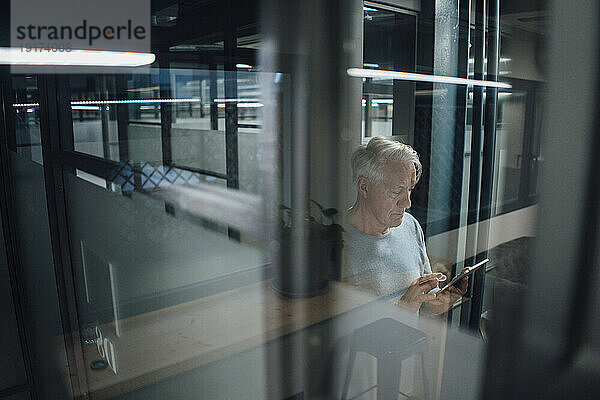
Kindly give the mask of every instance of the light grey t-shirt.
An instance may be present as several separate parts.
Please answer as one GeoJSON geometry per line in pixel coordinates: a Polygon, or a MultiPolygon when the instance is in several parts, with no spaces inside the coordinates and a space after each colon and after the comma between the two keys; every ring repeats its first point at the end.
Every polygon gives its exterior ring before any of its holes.
{"type": "Polygon", "coordinates": [[[391,229],[385,235],[374,236],[363,233],[350,224],[346,228],[346,241],[345,245],[351,274],[368,279],[379,295],[388,295],[396,293],[401,293],[406,290],[412,281],[425,274],[431,273],[431,267],[427,256],[423,232],[417,220],[410,213],[405,213],[401,225],[391,229]]]}

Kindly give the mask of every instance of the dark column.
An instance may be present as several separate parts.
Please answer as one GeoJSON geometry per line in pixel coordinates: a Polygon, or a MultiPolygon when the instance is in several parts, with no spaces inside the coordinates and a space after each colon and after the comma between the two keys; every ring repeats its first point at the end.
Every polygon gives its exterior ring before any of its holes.
{"type": "MultiPolygon", "coordinates": [[[[482,128],[483,118],[483,96],[484,86],[473,86],[472,124],[471,151],[469,183],[469,194],[467,224],[475,224],[479,222],[480,197],[481,187],[483,132],[482,128]]],[[[474,62],[474,79],[481,80],[485,79],[484,67],[486,20],[486,0],[475,0],[475,33],[472,41],[474,62]]],[[[461,307],[461,325],[470,329],[474,311],[472,300],[478,293],[477,286],[482,286],[482,277],[470,279],[469,297],[471,301],[464,301],[461,307]]],[[[477,251],[478,225],[468,230],[467,257],[467,261],[472,265],[475,261],[474,255],[477,251]]]]}
{"type": "MultiPolygon", "coordinates": [[[[110,158],[110,148],[109,125],[109,112],[107,109],[108,105],[104,104],[100,104],[101,128],[103,152],[103,158],[110,158]]],[[[106,78],[105,76],[101,76],[97,78],[96,84],[100,91],[99,100],[108,100],[108,94],[106,78]]],[[[107,186],[111,184],[107,182],[107,186]]]]}
{"type": "MultiPolygon", "coordinates": [[[[471,151],[470,179],[469,198],[469,209],[468,223],[471,224],[478,221],[478,215],[480,195],[481,159],[482,145],[483,99],[483,92],[484,88],[481,86],[473,86],[472,126],[471,151]]],[[[474,37],[472,41],[474,61],[474,79],[480,80],[484,80],[484,60],[485,38],[486,25],[485,0],[476,0],[475,17],[475,30],[474,37]]]]}
{"type": "MultiPolygon", "coordinates": [[[[364,92],[365,105],[363,113],[364,117],[365,128],[365,137],[372,137],[372,133],[371,112],[372,96],[367,90],[365,94],[364,92]]],[[[369,85],[372,81],[372,78],[366,78],[366,87],[369,87],[369,85]]]]}
{"type": "MultiPolygon", "coordinates": [[[[224,74],[225,98],[225,133],[227,188],[239,189],[239,168],[238,145],[238,110],[237,101],[238,95],[236,57],[237,39],[237,25],[234,19],[235,13],[231,12],[227,12],[225,16],[224,52],[225,56],[224,74]]],[[[230,238],[236,240],[240,240],[240,233],[229,227],[228,232],[230,238]]],[[[233,10],[233,0],[228,0],[228,9],[233,10]]]]}
{"type": "MultiPolygon", "coordinates": [[[[5,351],[5,365],[12,369],[13,388],[32,391],[33,397],[37,398],[40,377],[33,371],[32,348],[33,335],[25,329],[26,320],[24,299],[22,295],[24,283],[20,271],[21,267],[16,230],[13,194],[14,188],[9,154],[10,150],[16,151],[16,147],[8,148],[14,141],[14,121],[12,104],[14,100],[10,80],[9,67],[0,67],[0,188],[0,213],[3,244],[1,246],[5,252],[0,257],[6,257],[6,269],[8,277],[3,288],[7,288],[1,305],[3,309],[4,331],[2,335],[2,343],[10,343],[9,338],[14,331],[14,338],[17,342],[12,350],[5,351]],[[6,300],[8,296],[12,297],[11,310],[6,310],[6,300]],[[23,369],[26,377],[26,386],[22,380],[23,369]],[[13,325],[17,329],[9,332],[13,325]]],[[[5,19],[8,27],[9,15],[0,16],[0,21],[5,19]]],[[[0,37],[4,36],[5,29],[0,29],[0,37]]],[[[2,270],[2,279],[6,278],[2,270]]],[[[2,375],[8,378],[9,374],[2,375]]]]}
{"type": "Polygon", "coordinates": [[[71,120],[66,114],[71,114],[70,96],[68,90],[67,77],[58,80],[61,89],[57,88],[57,79],[52,76],[39,76],[38,81],[40,93],[40,128],[42,148],[44,163],[44,176],[46,197],[53,262],[66,351],[73,393],[76,398],[87,391],[87,385],[85,381],[86,367],[81,348],[79,329],[79,318],[77,310],[77,305],[68,231],[64,180],[63,175],[65,171],[53,156],[63,148],[62,139],[63,135],[72,137],[72,123],[68,125],[71,120]],[[61,135],[55,134],[62,131],[61,135]]]}
{"type": "MultiPolygon", "coordinates": [[[[360,108],[362,80],[348,77],[346,71],[349,66],[360,66],[362,62],[362,27],[363,21],[362,0],[297,0],[283,1],[269,0],[263,3],[263,20],[264,43],[261,49],[261,65],[264,71],[283,73],[280,77],[265,75],[261,87],[265,98],[264,148],[280,155],[279,142],[289,143],[289,160],[264,160],[266,178],[265,199],[270,218],[270,237],[266,239],[272,254],[274,273],[280,280],[288,283],[288,292],[307,294],[307,289],[314,289],[327,262],[324,255],[311,252],[310,230],[307,216],[310,212],[309,199],[314,199],[325,207],[340,208],[339,204],[351,201],[343,192],[349,188],[349,155],[360,141],[360,108]],[[279,202],[280,176],[278,169],[281,164],[290,169],[283,174],[290,177],[291,227],[286,238],[281,238],[276,210],[279,202]],[[282,93],[289,101],[289,108],[282,110],[278,91],[289,87],[289,93],[282,93]],[[283,125],[286,120],[289,115],[289,124],[283,125]]],[[[308,336],[301,333],[289,348],[273,348],[268,355],[269,372],[274,370],[269,389],[269,398],[286,398],[297,393],[298,383],[303,382],[306,398],[321,397],[328,382],[326,364],[309,368],[309,361],[318,350],[310,344],[308,336]]],[[[318,338],[323,345],[330,340],[326,334],[318,338]]],[[[288,318],[283,313],[279,318],[288,318]]]]}
{"type": "Polygon", "coordinates": [[[233,101],[238,98],[237,75],[235,52],[237,45],[237,36],[235,22],[233,18],[234,13],[227,13],[227,22],[224,41],[225,59],[224,73],[225,93],[225,131],[226,155],[227,187],[238,189],[239,187],[238,133],[238,112],[237,101],[233,101]]]}
{"type": "MultiPolygon", "coordinates": [[[[432,102],[433,96],[415,96],[415,113],[413,147],[418,153],[423,167],[423,172],[419,183],[415,188],[412,195],[412,211],[421,224],[425,234],[428,235],[427,218],[427,213],[429,201],[430,165],[432,114],[432,102]]],[[[431,74],[433,70],[434,19],[435,9],[434,0],[422,0],[421,5],[421,11],[418,18],[417,35],[417,72],[431,74]]],[[[416,82],[416,91],[429,91],[433,90],[433,84],[416,82]]]]}
{"type": "Polygon", "coordinates": [[[218,130],[218,107],[216,102],[214,101],[217,97],[217,66],[214,62],[209,65],[209,94],[210,104],[209,102],[210,110],[210,122],[211,130],[218,130]]]}
{"type": "MultiPolygon", "coordinates": [[[[496,111],[497,105],[498,89],[494,87],[488,87],[486,90],[485,113],[482,174],[480,206],[481,204],[479,220],[489,219],[492,215],[491,211],[493,180],[494,162],[496,138],[496,111]]],[[[500,0],[489,0],[488,5],[488,21],[487,74],[486,79],[490,81],[498,82],[499,49],[500,31],[500,0]]]]}
{"type": "MultiPolygon", "coordinates": [[[[129,152],[128,131],[129,117],[128,104],[116,104],[116,113],[118,134],[119,150],[119,160],[126,163],[129,159],[129,152]]],[[[116,89],[117,99],[128,99],[127,90],[127,76],[123,74],[116,75],[116,89]]]]}
{"type": "MultiPolygon", "coordinates": [[[[162,152],[162,159],[163,165],[170,165],[172,161],[171,136],[171,132],[173,112],[172,111],[173,103],[160,103],[161,132],[162,152]]],[[[168,99],[172,98],[171,82],[170,77],[170,66],[168,48],[162,48],[158,55],[158,59],[160,70],[159,75],[160,97],[162,99],[168,99]]]]}

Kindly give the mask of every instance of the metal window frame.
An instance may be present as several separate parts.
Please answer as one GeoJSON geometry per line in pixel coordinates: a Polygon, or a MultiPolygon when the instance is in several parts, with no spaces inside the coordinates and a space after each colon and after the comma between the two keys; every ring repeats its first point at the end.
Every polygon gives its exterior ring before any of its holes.
{"type": "Polygon", "coordinates": [[[68,229],[63,166],[55,162],[54,155],[63,147],[63,138],[69,137],[69,144],[72,144],[72,122],[70,136],[65,131],[65,119],[70,120],[70,102],[64,102],[64,91],[57,90],[57,77],[49,75],[41,75],[37,77],[40,93],[40,127],[42,142],[42,152],[44,159],[44,174],[50,232],[53,257],[65,344],[71,374],[71,383],[74,396],[86,396],[88,392],[86,369],[80,338],[77,301],[71,257],[68,229]]]}
{"type": "Polygon", "coordinates": [[[24,305],[24,284],[20,272],[22,268],[22,263],[19,256],[14,217],[14,187],[9,158],[10,145],[15,141],[10,139],[14,122],[10,117],[12,105],[10,74],[9,67],[0,67],[0,104],[2,108],[0,115],[0,162],[1,166],[0,177],[0,211],[2,218],[2,226],[7,260],[11,291],[17,324],[27,383],[26,387],[15,387],[7,390],[2,395],[14,394],[13,390],[22,391],[29,390],[33,400],[39,399],[39,380],[33,372],[33,362],[30,336],[25,328],[24,305]]]}

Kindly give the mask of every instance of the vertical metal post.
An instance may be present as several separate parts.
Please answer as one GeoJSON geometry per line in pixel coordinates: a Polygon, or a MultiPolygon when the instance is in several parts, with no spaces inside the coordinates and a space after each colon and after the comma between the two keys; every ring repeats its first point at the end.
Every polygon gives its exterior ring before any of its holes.
{"type": "MultiPolygon", "coordinates": [[[[432,98],[430,172],[429,199],[427,221],[430,226],[434,226],[441,231],[447,231],[451,229],[450,223],[452,198],[455,187],[452,182],[454,174],[456,118],[457,96],[459,89],[456,85],[440,84],[434,83],[433,88],[437,93],[432,98]],[[443,212],[443,217],[438,216],[443,212]]],[[[459,56],[460,32],[458,28],[460,19],[459,1],[435,0],[434,28],[433,67],[433,73],[438,75],[457,76],[459,67],[459,56]]]]}
{"type": "MultiPolygon", "coordinates": [[[[103,157],[109,159],[111,158],[110,149],[109,120],[110,122],[108,107],[108,105],[104,104],[100,104],[101,128],[102,137],[103,157]]],[[[96,82],[97,87],[99,87],[100,91],[100,100],[108,100],[108,93],[106,81],[106,76],[102,75],[97,77],[96,82]]]]}
{"type": "MultiPolygon", "coordinates": [[[[422,214],[416,216],[421,224],[425,235],[428,236],[427,213],[429,205],[429,189],[431,158],[432,110],[433,95],[431,96],[415,96],[415,114],[413,148],[418,152],[423,169],[421,178],[412,195],[413,210],[422,210],[422,214]]],[[[431,21],[435,19],[435,2],[431,0],[421,2],[421,10],[417,22],[417,41],[416,46],[417,64],[420,68],[417,72],[433,74],[434,52],[433,44],[434,30],[434,25],[431,21]]],[[[432,90],[434,84],[417,82],[416,91],[432,90]]]]}
{"type": "Polygon", "coordinates": [[[62,127],[60,115],[71,111],[69,97],[63,98],[59,97],[55,78],[51,76],[41,76],[37,78],[40,91],[40,111],[41,119],[40,124],[46,196],[53,258],[63,331],[68,362],[71,367],[71,383],[74,396],[80,396],[87,392],[86,371],[80,339],[76,297],[71,260],[66,212],[65,191],[62,166],[54,161],[52,154],[62,149],[60,132],[62,127]]]}
{"type": "MultiPolygon", "coordinates": [[[[363,111],[365,127],[364,130],[365,137],[371,137],[372,135],[371,111],[372,96],[369,92],[364,94],[365,104],[364,111],[363,111]]],[[[370,90],[369,87],[372,82],[372,78],[366,78],[365,85],[367,88],[367,90],[370,90]]]]}
{"type": "MultiPolygon", "coordinates": [[[[464,171],[465,155],[465,150],[467,106],[468,87],[463,85],[458,85],[456,89],[456,102],[454,140],[454,149],[453,172],[452,179],[453,185],[451,201],[451,228],[460,227],[461,222],[460,217],[462,202],[462,184],[464,171]]],[[[468,78],[468,73],[469,43],[470,37],[471,5],[471,0],[459,0],[458,50],[458,63],[457,76],[468,78]]]]}
{"type": "MultiPolygon", "coordinates": [[[[498,89],[494,87],[486,87],[486,93],[484,135],[483,140],[481,187],[479,211],[479,221],[489,220],[491,216],[492,202],[492,194],[494,174],[494,164],[496,140],[496,110],[498,89]]],[[[500,32],[500,0],[488,0],[488,17],[487,80],[498,81],[499,46],[500,32]]],[[[471,331],[478,331],[480,324],[480,320],[483,301],[483,293],[485,281],[485,269],[481,269],[474,274],[472,281],[471,304],[469,327],[471,331]]],[[[486,249],[489,237],[489,226],[478,234],[478,247],[482,244],[486,249]]],[[[481,255],[477,262],[486,257],[487,253],[481,255]]]]}
{"type": "Polygon", "coordinates": [[[25,328],[25,324],[23,300],[23,282],[21,276],[18,272],[21,268],[21,262],[18,252],[18,241],[16,237],[16,228],[14,218],[14,201],[13,197],[14,189],[9,158],[9,138],[14,130],[12,118],[12,96],[10,96],[10,75],[7,67],[1,67],[0,72],[0,187],[0,209],[5,246],[13,301],[16,316],[27,379],[33,400],[38,399],[39,386],[38,379],[33,371],[33,362],[30,344],[30,335],[25,328]]]}
{"type": "Polygon", "coordinates": [[[217,97],[217,66],[214,62],[209,65],[209,97],[210,101],[209,105],[210,109],[210,129],[216,131],[218,130],[218,106],[215,100],[217,97]]]}
{"type": "MultiPolygon", "coordinates": [[[[121,162],[125,162],[129,160],[129,150],[128,131],[129,119],[128,104],[116,104],[116,112],[119,147],[119,159],[121,162]]],[[[127,99],[127,75],[120,74],[116,76],[116,89],[117,99],[127,99]]]]}
{"type": "MultiPolygon", "coordinates": [[[[234,18],[235,13],[227,12],[226,17],[224,44],[225,61],[224,70],[225,77],[224,81],[225,91],[225,134],[227,188],[239,189],[239,167],[238,144],[238,107],[237,103],[238,95],[236,58],[237,38],[237,27],[234,18]]],[[[230,228],[228,232],[230,238],[236,240],[240,240],[240,233],[230,228]]],[[[232,0],[228,0],[228,9],[233,9],[232,0]]]]}
{"type": "MultiPolygon", "coordinates": [[[[467,228],[466,249],[467,262],[471,264],[475,261],[474,257],[477,253],[477,243],[479,232],[479,216],[482,168],[483,124],[483,96],[484,86],[473,86],[473,93],[472,118],[471,150],[469,184],[469,192],[467,224],[471,226],[467,228]]],[[[474,79],[484,80],[486,31],[487,22],[486,13],[486,0],[475,0],[475,28],[473,41],[474,79]]],[[[474,286],[478,283],[471,279],[469,291],[469,301],[465,301],[461,306],[461,327],[470,327],[472,318],[472,301],[474,297],[474,286]]]]}
{"type": "MultiPolygon", "coordinates": [[[[235,55],[237,44],[237,35],[235,22],[233,18],[235,13],[227,13],[227,17],[224,42],[225,60],[225,97],[227,101],[225,103],[225,131],[226,155],[227,187],[238,189],[239,185],[238,137],[238,111],[237,100],[238,96],[237,77],[237,71],[235,55]]],[[[228,0],[230,4],[232,0],[228,0]]]]}
{"type": "MultiPolygon", "coordinates": [[[[470,178],[469,199],[469,211],[468,224],[472,224],[478,222],[478,213],[480,197],[481,161],[482,144],[483,102],[483,92],[484,88],[481,86],[473,86],[472,124],[471,153],[470,178]]],[[[473,41],[474,75],[474,79],[479,80],[484,80],[484,74],[485,40],[486,24],[486,0],[476,0],[475,13],[475,28],[473,41]]]]}
{"type": "MultiPolygon", "coordinates": [[[[450,227],[454,227],[463,228],[466,224],[466,220],[462,214],[462,208],[464,201],[468,201],[468,199],[463,199],[463,181],[465,158],[467,104],[468,86],[459,85],[456,90],[456,98],[454,142],[453,170],[452,179],[453,184],[451,202],[450,227]]],[[[458,50],[458,63],[457,76],[468,78],[468,67],[470,32],[471,10],[471,0],[459,0],[458,50]]],[[[452,275],[460,270],[463,264],[460,255],[460,246],[465,244],[459,238],[457,245],[457,255],[456,259],[457,263],[453,265],[452,275]]],[[[454,312],[449,312],[447,319],[448,326],[452,326],[454,312]]]]}
{"type": "MultiPolygon", "coordinates": [[[[491,215],[492,190],[493,186],[495,146],[496,140],[496,112],[498,92],[498,88],[489,86],[486,90],[485,113],[482,174],[480,205],[480,220],[490,219],[491,215]]],[[[488,21],[487,74],[486,79],[490,81],[498,82],[499,49],[500,31],[500,0],[488,0],[488,21]]]]}
{"type": "MultiPolygon", "coordinates": [[[[162,153],[162,162],[166,167],[172,163],[171,134],[172,122],[172,104],[164,102],[160,104],[161,133],[162,153]]],[[[170,75],[170,65],[168,47],[162,47],[158,55],[159,65],[160,70],[159,73],[160,99],[170,99],[172,95],[170,75]]]]}

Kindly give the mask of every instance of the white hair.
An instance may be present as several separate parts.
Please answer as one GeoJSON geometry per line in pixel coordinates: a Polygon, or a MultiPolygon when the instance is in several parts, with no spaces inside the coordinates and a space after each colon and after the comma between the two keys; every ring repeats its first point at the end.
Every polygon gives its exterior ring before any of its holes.
{"type": "Polygon", "coordinates": [[[403,161],[413,163],[416,170],[416,177],[417,183],[420,178],[422,170],[422,166],[419,159],[418,153],[409,145],[382,137],[373,137],[367,145],[361,145],[353,154],[351,159],[353,178],[355,184],[360,176],[364,177],[374,184],[382,183],[386,161],[403,161]]]}

